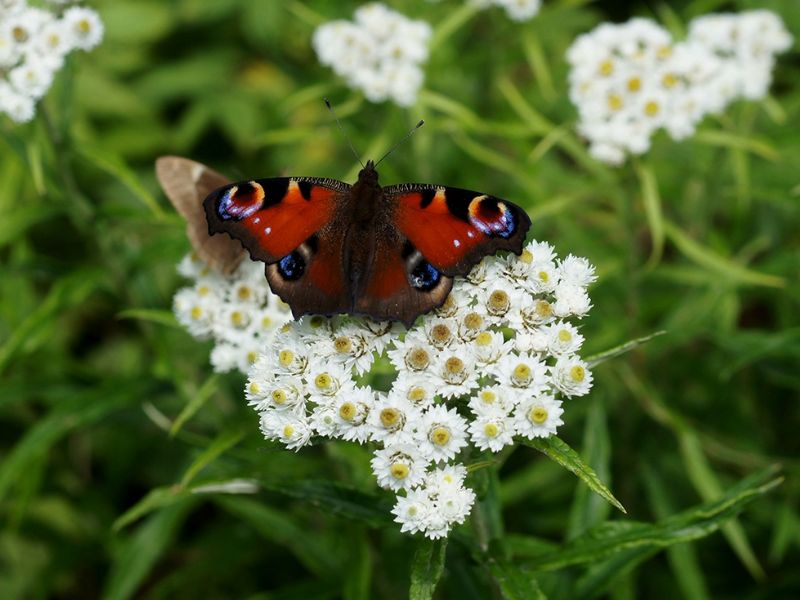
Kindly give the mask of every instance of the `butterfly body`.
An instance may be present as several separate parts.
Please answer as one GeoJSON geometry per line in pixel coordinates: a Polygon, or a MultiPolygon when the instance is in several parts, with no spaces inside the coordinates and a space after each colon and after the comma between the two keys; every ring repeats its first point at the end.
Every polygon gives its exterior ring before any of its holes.
{"type": "Polygon", "coordinates": [[[332,315],[342,313],[366,315],[379,320],[397,320],[410,326],[417,316],[442,305],[452,287],[455,276],[468,274],[471,268],[485,256],[504,249],[520,254],[531,221],[521,208],[497,197],[461,189],[427,184],[404,184],[381,187],[373,161],[367,163],[352,186],[332,179],[301,177],[268,178],[227,184],[208,193],[203,203],[210,238],[222,233],[240,242],[254,259],[266,262],[265,275],[274,293],[290,305],[295,318],[305,314],[332,315]]]}

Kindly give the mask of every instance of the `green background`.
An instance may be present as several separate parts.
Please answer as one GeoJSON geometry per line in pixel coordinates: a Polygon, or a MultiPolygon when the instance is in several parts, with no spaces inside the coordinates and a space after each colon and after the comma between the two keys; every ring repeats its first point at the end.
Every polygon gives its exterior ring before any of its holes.
{"type": "Polygon", "coordinates": [[[514,24],[499,8],[477,13],[459,1],[389,3],[410,17],[427,20],[435,29],[424,88],[413,108],[369,104],[318,63],[309,44],[314,27],[333,18],[350,18],[357,3],[236,0],[107,0],[95,3],[107,28],[101,47],[71,57],[30,125],[0,119],[0,597],[401,598],[411,593],[424,598],[442,548],[399,533],[387,514],[393,497],[376,489],[365,448],[330,442],[292,454],[268,447],[258,431],[256,414],[242,402],[242,375],[213,376],[208,365],[209,348],[176,326],[168,308],[181,281],[174,267],[188,248],[183,225],[156,186],[152,163],[159,154],[179,154],[203,161],[234,178],[293,174],[353,180],[358,167],[321,101],[329,96],[361,156],[377,157],[422,117],[427,125],[381,166],[381,182],[423,181],[485,191],[526,206],[533,221],[532,236],[594,262],[600,279],[590,291],[595,306],[582,324],[586,356],[663,329],[667,333],[596,368],[593,393],[567,403],[560,437],[589,463],[629,512],[617,513],[569,473],[531,448],[519,448],[498,467],[475,472],[473,483],[481,498],[477,517],[452,535],[437,595],[443,598],[533,597],[776,598],[800,595],[798,452],[800,213],[800,64],[796,47],[779,59],[769,99],[738,103],[702,123],[696,136],[680,144],[659,133],[649,153],[616,170],[592,160],[574,132],[576,113],[567,96],[565,51],[576,35],[610,19],[650,16],[681,37],[691,17],[713,11],[772,7],[796,36],[800,33],[800,3],[793,1],[598,2],[550,0],[531,22],[514,24]],[[256,493],[191,492],[198,486],[243,479],[259,484],[256,493]],[[778,462],[783,485],[774,486],[778,462]]]}

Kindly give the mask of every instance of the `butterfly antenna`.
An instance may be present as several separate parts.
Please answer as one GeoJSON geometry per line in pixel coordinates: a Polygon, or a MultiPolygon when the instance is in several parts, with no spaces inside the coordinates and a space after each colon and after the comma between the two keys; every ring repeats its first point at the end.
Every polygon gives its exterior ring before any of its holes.
{"type": "Polygon", "coordinates": [[[363,162],[362,162],[353,145],[351,140],[345,131],[337,115],[330,102],[327,98],[323,98],[324,102],[327,107],[331,112],[342,135],[347,142],[352,152],[357,160],[364,169],[365,166],[363,162]]]}
{"type": "Polygon", "coordinates": [[[411,130],[388,151],[379,159],[375,165],[375,168],[396,149],[413,135],[420,127],[424,125],[424,120],[420,120],[411,130]]]}

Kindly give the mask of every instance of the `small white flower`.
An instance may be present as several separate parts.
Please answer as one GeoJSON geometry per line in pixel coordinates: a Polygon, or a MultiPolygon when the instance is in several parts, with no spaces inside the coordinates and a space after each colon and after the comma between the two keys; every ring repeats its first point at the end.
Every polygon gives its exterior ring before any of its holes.
{"type": "Polygon", "coordinates": [[[401,532],[408,533],[416,533],[424,530],[435,507],[426,490],[422,488],[408,490],[405,496],[398,496],[397,501],[391,512],[395,515],[394,521],[401,525],[401,532]]]}
{"type": "Polygon", "coordinates": [[[437,356],[434,363],[433,371],[440,379],[437,386],[437,394],[445,398],[452,398],[466,395],[478,386],[478,374],[473,361],[469,353],[458,347],[452,347],[437,356]]]}
{"type": "Polygon", "coordinates": [[[523,390],[527,393],[532,395],[544,392],[549,384],[548,367],[537,356],[527,353],[512,353],[505,356],[494,366],[492,371],[496,376],[500,384],[518,390],[523,390]]]}
{"type": "Polygon", "coordinates": [[[467,443],[466,437],[467,423],[465,419],[459,415],[455,409],[449,409],[441,404],[430,408],[424,413],[419,426],[420,442],[420,447],[424,453],[434,461],[451,460],[467,443]]]}
{"type": "Polygon", "coordinates": [[[558,426],[564,425],[560,417],[563,413],[560,402],[547,395],[541,395],[520,403],[514,413],[514,420],[517,434],[530,439],[554,435],[558,426]]]}
{"type": "Polygon", "coordinates": [[[409,489],[417,486],[424,481],[428,462],[414,444],[398,444],[388,446],[381,450],[376,451],[371,463],[373,471],[380,487],[396,491],[403,489],[409,489]]]}
{"type": "Polygon", "coordinates": [[[72,7],[66,10],[63,16],[64,24],[72,38],[72,42],[75,47],[86,51],[90,50],[99,44],[103,36],[104,28],[98,14],[94,10],[81,7],[72,7]]]}
{"type": "Polygon", "coordinates": [[[579,350],[585,338],[580,334],[575,326],[563,321],[558,321],[545,327],[543,332],[547,337],[547,347],[550,353],[558,356],[566,354],[574,354],[579,350]]]}
{"type": "Polygon", "coordinates": [[[421,419],[422,411],[410,401],[396,395],[389,395],[375,402],[369,413],[368,422],[372,429],[371,440],[381,442],[385,445],[394,445],[410,443],[414,440],[416,427],[421,419]]]}
{"type": "Polygon", "coordinates": [[[311,436],[312,430],[306,418],[290,412],[265,411],[261,417],[261,431],[267,440],[277,440],[284,444],[287,449],[296,451],[308,444],[311,436]]]}
{"type": "Polygon", "coordinates": [[[577,396],[581,396],[587,394],[591,388],[593,378],[587,364],[576,356],[568,356],[560,357],[553,368],[553,386],[568,397],[577,396]]]}
{"type": "Polygon", "coordinates": [[[512,443],[515,431],[514,424],[509,415],[501,410],[492,413],[487,411],[483,414],[476,416],[469,426],[469,431],[472,442],[481,450],[490,450],[493,452],[498,452],[504,447],[512,443]]]}
{"type": "Polygon", "coordinates": [[[510,413],[513,408],[520,398],[519,392],[512,388],[497,385],[480,388],[476,395],[470,399],[469,404],[470,408],[476,416],[502,414],[506,415],[510,413]]]}
{"type": "Polygon", "coordinates": [[[372,429],[367,420],[375,402],[373,390],[367,388],[355,388],[345,393],[334,396],[330,406],[334,409],[336,418],[336,427],[338,436],[345,440],[363,443],[367,441],[372,433],[372,429]]]}

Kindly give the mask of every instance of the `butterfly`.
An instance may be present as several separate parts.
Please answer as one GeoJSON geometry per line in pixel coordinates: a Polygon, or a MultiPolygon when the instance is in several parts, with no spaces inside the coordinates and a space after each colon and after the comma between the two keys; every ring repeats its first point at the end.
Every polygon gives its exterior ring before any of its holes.
{"type": "Polygon", "coordinates": [[[242,258],[242,245],[253,259],[266,262],[265,273],[272,291],[291,307],[295,319],[306,314],[333,315],[343,313],[368,316],[378,320],[400,321],[410,327],[418,316],[444,304],[456,276],[465,276],[483,257],[504,250],[520,254],[531,222],[523,208],[494,196],[452,187],[410,183],[381,187],[374,161],[367,161],[353,186],[334,179],[306,177],[281,177],[232,182],[197,162],[175,157],[162,157],[157,163],[157,177],[178,211],[188,219],[187,233],[199,256],[219,271],[231,272],[242,258]]]}

